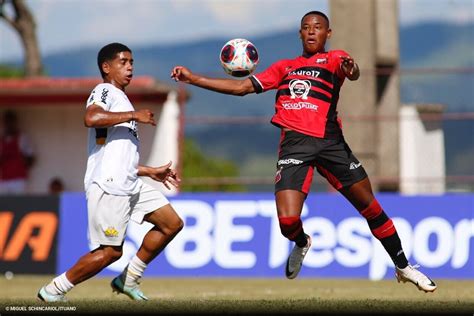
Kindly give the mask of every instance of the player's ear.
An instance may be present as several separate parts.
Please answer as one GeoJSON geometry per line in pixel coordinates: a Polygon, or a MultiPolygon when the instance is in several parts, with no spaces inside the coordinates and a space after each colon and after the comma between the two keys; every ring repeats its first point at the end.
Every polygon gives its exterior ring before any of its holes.
{"type": "Polygon", "coordinates": [[[327,32],[327,39],[330,39],[332,34],[332,30],[329,28],[327,32]]]}
{"type": "Polygon", "coordinates": [[[101,66],[102,67],[102,71],[107,75],[109,74],[110,70],[110,65],[105,61],[104,61],[101,66]]]}
{"type": "Polygon", "coordinates": [[[299,39],[302,39],[301,28],[299,31],[299,39]]]}

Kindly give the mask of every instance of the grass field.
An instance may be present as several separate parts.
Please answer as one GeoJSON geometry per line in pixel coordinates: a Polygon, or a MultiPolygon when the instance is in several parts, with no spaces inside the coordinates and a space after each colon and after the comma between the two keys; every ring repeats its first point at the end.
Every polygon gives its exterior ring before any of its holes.
{"type": "Polygon", "coordinates": [[[76,311],[63,312],[72,315],[79,313],[154,313],[158,314],[189,313],[243,314],[254,313],[282,314],[299,313],[376,313],[425,313],[432,314],[441,313],[474,315],[474,281],[438,280],[438,289],[433,293],[420,292],[413,284],[397,284],[396,280],[373,281],[353,279],[299,279],[293,280],[277,279],[181,278],[145,278],[141,286],[144,293],[151,299],[147,302],[135,302],[122,295],[113,294],[109,286],[110,278],[94,278],[77,286],[68,295],[69,303],[45,304],[35,299],[38,288],[49,281],[52,277],[36,276],[16,276],[10,280],[0,278],[0,315],[12,314],[12,309],[20,309],[17,314],[33,313],[46,314],[44,309],[56,306],[57,310],[67,307],[76,311]]]}

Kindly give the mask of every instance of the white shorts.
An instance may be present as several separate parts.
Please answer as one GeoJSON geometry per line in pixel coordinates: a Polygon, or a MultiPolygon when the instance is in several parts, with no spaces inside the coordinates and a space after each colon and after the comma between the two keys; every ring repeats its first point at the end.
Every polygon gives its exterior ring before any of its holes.
{"type": "Polygon", "coordinates": [[[100,245],[121,246],[124,240],[129,220],[131,219],[139,224],[143,223],[144,216],[170,203],[163,194],[144,182],[138,193],[130,196],[111,195],[102,190],[96,183],[92,183],[89,187],[86,193],[88,212],[88,233],[90,244],[100,245]]]}

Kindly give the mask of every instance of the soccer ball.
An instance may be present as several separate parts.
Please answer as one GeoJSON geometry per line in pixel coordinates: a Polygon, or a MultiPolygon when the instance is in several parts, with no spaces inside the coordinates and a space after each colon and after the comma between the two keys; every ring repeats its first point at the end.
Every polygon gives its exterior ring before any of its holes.
{"type": "Polygon", "coordinates": [[[220,62],[226,73],[235,77],[242,77],[250,75],[256,68],[259,61],[258,51],[254,45],[249,41],[245,39],[232,39],[223,46],[220,52],[220,62]]]}

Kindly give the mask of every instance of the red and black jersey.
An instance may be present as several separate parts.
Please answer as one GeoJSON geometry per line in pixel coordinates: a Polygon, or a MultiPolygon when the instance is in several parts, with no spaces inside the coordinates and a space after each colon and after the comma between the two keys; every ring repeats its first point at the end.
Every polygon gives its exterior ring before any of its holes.
{"type": "Polygon", "coordinates": [[[341,66],[342,60],[339,56],[350,56],[343,50],[333,50],[328,52],[318,53],[308,58],[301,56],[291,60],[282,60],[273,64],[264,71],[250,77],[256,92],[260,93],[273,89],[277,89],[275,105],[275,113],[271,122],[280,127],[285,127],[304,134],[320,138],[336,139],[342,136],[341,122],[338,118],[336,109],[339,96],[339,92],[345,78],[341,66]]]}

